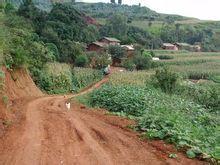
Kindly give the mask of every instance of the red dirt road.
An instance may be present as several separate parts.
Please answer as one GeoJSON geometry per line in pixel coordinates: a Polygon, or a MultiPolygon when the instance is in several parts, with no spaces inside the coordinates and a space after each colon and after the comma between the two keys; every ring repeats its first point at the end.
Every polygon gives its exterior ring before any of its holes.
{"type": "MultiPolygon", "coordinates": [[[[167,146],[162,143],[156,143],[161,146],[142,141],[137,134],[127,128],[127,125],[133,124],[134,122],[119,117],[106,115],[105,111],[91,110],[77,103],[73,103],[70,111],[67,110],[65,106],[65,101],[68,99],[63,96],[46,96],[30,101],[25,107],[25,119],[21,122],[19,126],[10,129],[1,141],[2,141],[0,151],[0,165],[85,165],[127,165],[131,164],[134,165],[185,164],[189,165],[200,164],[204,164],[204,162],[188,159],[180,153],[178,153],[178,159],[168,159],[167,146]]],[[[80,94],[83,94],[92,90],[108,80],[106,78],[80,94]]]]}

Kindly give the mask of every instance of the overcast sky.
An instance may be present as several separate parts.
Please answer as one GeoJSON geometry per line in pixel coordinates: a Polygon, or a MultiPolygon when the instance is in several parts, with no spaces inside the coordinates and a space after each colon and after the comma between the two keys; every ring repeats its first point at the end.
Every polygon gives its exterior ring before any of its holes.
{"type": "MultiPolygon", "coordinates": [[[[143,5],[141,6],[146,6],[156,11],[161,13],[172,14],[177,14],[190,17],[193,17],[205,20],[220,20],[220,0],[122,0],[124,4],[130,4],[128,5],[141,3],[143,5]]],[[[92,2],[110,2],[110,0],[79,0],[77,1],[92,2]]]]}

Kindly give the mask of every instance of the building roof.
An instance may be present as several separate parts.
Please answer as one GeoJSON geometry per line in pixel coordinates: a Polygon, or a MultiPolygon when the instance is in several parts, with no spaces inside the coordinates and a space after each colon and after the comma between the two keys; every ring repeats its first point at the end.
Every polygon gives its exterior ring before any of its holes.
{"type": "Polygon", "coordinates": [[[126,48],[128,50],[132,50],[130,51],[135,50],[133,46],[134,45],[121,45],[122,48],[126,48]]]}
{"type": "Polygon", "coordinates": [[[186,43],[180,43],[176,42],[175,44],[179,46],[190,46],[190,44],[186,43]]]}
{"type": "Polygon", "coordinates": [[[121,41],[115,38],[106,37],[102,38],[112,42],[121,42],[121,41]]]}
{"type": "Polygon", "coordinates": [[[163,46],[167,47],[171,47],[176,46],[170,43],[163,43],[163,46]]]}
{"type": "Polygon", "coordinates": [[[93,44],[94,44],[98,46],[103,48],[107,46],[107,44],[106,43],[95,41],[97,42],[90,43],[93,44]]]}

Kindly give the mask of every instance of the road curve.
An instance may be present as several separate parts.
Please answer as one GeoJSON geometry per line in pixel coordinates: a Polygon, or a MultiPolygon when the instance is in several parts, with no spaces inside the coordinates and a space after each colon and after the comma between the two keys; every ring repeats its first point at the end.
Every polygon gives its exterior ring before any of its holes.
{"type": "MultiPolygon", "coordinates": [[[[140,140],[137,134],[126,128],[126,124],[132,123],[125,119],[113,116],[108,116],[102,111],[91,110],[77,103],[73,103],[69,112],[65,106],[65,101],[69,98],[62,96],[46,96],[33,100],[26,105],[26,117],[19,131],[13,133],[7,142],[10,142],[10,147],[5,147],[4,144],[0,152],[0,165],[82,165],[130,165],[152,165],[175,164],[204,164],[201,162],[188,159],[181,155],[179,159],[165,159],[157,154],[158,150],[148,143],[140,140]]],[[[107,81],[107,77],[90,88],[80,93],[83,94],[96,88],[107,81]]]]}

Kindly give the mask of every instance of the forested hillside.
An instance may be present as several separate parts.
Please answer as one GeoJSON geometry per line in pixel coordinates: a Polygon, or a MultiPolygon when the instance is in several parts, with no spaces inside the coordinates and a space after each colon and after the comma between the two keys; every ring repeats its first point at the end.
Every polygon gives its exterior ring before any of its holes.
{"type": "Polygon", "coordinates": [[[58,4],[54,5],[52,10],[48,13],[39,9],[30,1],[26,1],[17,10],[12,4],[8,3],[2,4],[1,9],[0,22],[1,20],[1,37],[0,54],[4,65],[11,70],[15,70],[18,68],[28,68],[36,84],[44,91],[50,93],[63,93],[76,91],[102,78],[100,71],[89,69],[82,70],[82,69],[73,69],[73,65],[78,66],[83,66],[88,65],[88,59],[85,55],[85,44],[96,40],[99,35],[94,25],[88,25],[82,13],[69,6],[58,4]],[[54,66],[62,68],[56,72],[50,70],[49,69],[54,66]],[[61,64],[58,62],[67,63],[69,64],[61,64]],[[77,74],[74,73],[77,70],[77,74]],[[84,76],[80,76],[81,73],[84,76]]]}
{"type": "Polygon", "coordinates": [[[96,3],[92,4],[86,3],[74,3],[74,7],[96,18],[103,26],[101,30],[101,35],[107,35],[114,36],[120,39],[126,43],[130,43],[135,42],[145,46],[147,48],[151,48],[155,49],[160,47],[162,42],[185,42],[191,44],[200,43],[204,51],[220,51],[220,43],[218,39],[219,38],[220,22],[216,21],[204,21],[193,18],[189,18],[181,16],[175,15],[160,14],[147,8],[148,7],[122,5],[112,4],[96,3]],[[118,35],[117,31],[119,29],[128,34],[124,35],[118,35]],[[125,29],[121,28],[126,26],[121,26],[123,23],[127,25],[125,29]]]}
{"type": "MultiPolygon", "coordinates": [[[[44,1],[38,0],[33,0],[33,3],[40,9],[49,12],[51,9],[53,14],[58,11],[52,7],[53,2],[65,2],[65,6],[70,10],[77,11],[83,15],[88,15],[97,19],[97,20],[102,26],[98,29],[98,33],[95,33],[97,39],[98,38],[104,36],[108,36],[115,37],[121,40],[123,44],[132,44],[136,43],[141,45],[146,48],[156,49],[161,47],[162,42],[185,42],[191,44],[200,44],[203,51],[219,51],[220,49],[219,35],[220,27],[220,22],[203,21],[193,18],[189,18],[177,15],[173,15],[161,14],[151,10],[149,8],[136,5],[131,6],[125,5],[121,5],[109,3],[76,3],[72,0],[60,1],[52,1],[48,0],[44,1]],[[121,35],[119,31],[123,32],[121,35]]],[[[12,3],[17,5],[21,4],[21,0],[11,0],[12,3]]],[[[91,38],[86,41],[87,43],[93,41],[94,37],[91,38]]],[[[61,17],[66,19],[66,15],[60,15],[61,17]]],[[[72,36],[67,31],[66,31],[68,36],[72,36]]],[[[50,21],[51,17],[47,20],[50,21]]],[[[56,14],[59,15],[59,12],[56,14]]]]}

